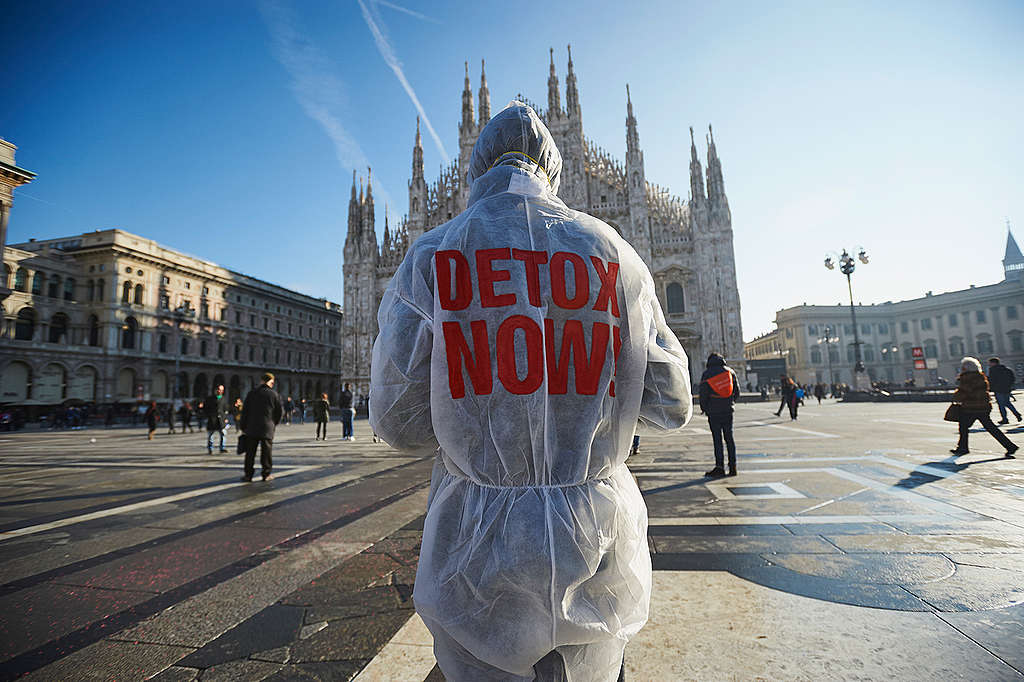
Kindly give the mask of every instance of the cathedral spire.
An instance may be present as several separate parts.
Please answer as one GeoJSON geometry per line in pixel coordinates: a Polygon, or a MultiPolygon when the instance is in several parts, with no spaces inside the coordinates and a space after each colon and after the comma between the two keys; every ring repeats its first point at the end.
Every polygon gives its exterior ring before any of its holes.
{"type": "Polygon", "coordinates": [[[372,206],[373,202],[372,189],[372,169],[368,166],[368,171],[366,193],[366,202],[372,206]]]}
{"type": "Polygon", "coordinates": [[[626,85],[627,99],[627,116],[626,120],[627,136],[627,153],[639,151],[640,147],[636,120],[633,112],[633,108],[630,95],[629,84],[626,85]]]}
{"type": "Polygon", "coordinates": [[[386,202],[385,207],[385,224],[383,236],[383,245],[386,249],[390,244],[391,238],[389,228],[388,206],[386,202]]]}
{"type": "Polygon", "coordinates": [[[553,48],[549,48],[550,54],[550,64],[548,84],[548,110],[547,114],[549,119],[558,118],[561,113],[560,94],[553,56],[553,48]]]}
{"type": "Polygon", "coordinates": [[[424,165],[422,141],[420,130],[420,119],[417,115],[416,124],[416,133],[415,142],[413,150],[412,173],[412,180],[415,181],[424,178],[424,165]]]}
{"type": "Polygon", "coordinates": [[[571,45],[568,45],[568,70],[566,80],[567,85],[566,100],[566,111],[568,116],[578,118],[580,114],[576,77],[573,68],[573,64],[571,50],[571,45]]]}
{"type": "Polygon", "coordinates": [[[691,201],[697,205],[702,204],[705,198],[703,175],[703,171],[697,155],[694,138],[694,132],[692,126],[690,128],[691,143],[690,178],[691,201]]]}
{"type": "Polygon", "coordinates": [[[485,63],[483,59],[481,61],[481,71],[479,95],[479,125],[481,129],[491,119],[490,99],[489,90],[487,84],[485,69],[485,63]]]}
{"type": "Polygon", "coordinates": [[[474,111],[473,96],[468,69],[468,60],[465,65],[464,89],[462,95],[462,124],[459,131],[464,130],[464,134],[468,134],[474,129],[474,111]]]}
{"type": "Polygon", "coordinates": [[[358,201],[361,206],[364,202],[364,190],[363,179],[361,176],[359,179],[359,194],[358,201]]]}
{"type": "Polygon", "coordinates": [[[357,198],[356,189],[356,171],[357,170],[353,169],[353,178],[352,185],[350,202],[354,202],[357,198]]]}
{"type": "Polygon", "coordinates": [[[717,202],[724,199],[725,193],[721,165],[714,142],[713,133],[710,123],[708,129],[707,175],[707,185],[708,197],[711,202],[717,202]]]}

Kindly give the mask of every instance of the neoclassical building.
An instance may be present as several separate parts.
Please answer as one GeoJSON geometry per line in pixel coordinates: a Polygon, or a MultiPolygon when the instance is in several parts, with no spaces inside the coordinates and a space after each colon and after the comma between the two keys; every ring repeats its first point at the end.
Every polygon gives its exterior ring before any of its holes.
{"type": "MultiPolygon", "coordinates": [[[[987,368],[987,357],[997,356],[1024,382],[1024,257],[1012,234],[1008,232],[1003,259],[1004,279],[998,283],[938,294],[926,293],[924,297],[902,301],[856,306],[858,333],[864,363],[870,379],[901,383],[912,378],[918,385],[935,384],[940,377],[952,382],[959,372],[960,359],[966,355],[976,356],[987,368]],[[915,357],[914,348],[920,348],[920,357],[915,357]]],[[[776,329],[747,343],[744,348],[747,360],[784,357],[788,372],[800,383],[831,382],[840,382],[853,385],[854,332],[849,305],[824,306],[803,304],[778,311],[775,319],[776,329]]]]}
{"type": "MultiPolygon", "coordinates": [[[[569,207],[594,215],[614,227],[631,243],[650,268],[666,318],[691,360],[693,379],[699,378],[707,353],[719,350],[742,372],[742,336],[730,210],[724,187],[722,168],[710,127],[706,139],[706,175],[691,130],[689,199],[685,200],[647,179],[637,120],[627,86],[625,131],[626,161],[619,161],[585,136],[573,61],[569,52],[564,106],[552,50],[546,110],[531,104],[549,128],[564,159],[559,194],[569,207]]],[[[372,343],[377,333],[376,313],[385,289],[412,242],[422,233],[453,218],[465,209],[469,192],[465,179],[474,143],[491,116],[489,90],[482,64],[479,89],[474,97],[467,64],[462,99],[458,157],[429,185],[425,176],[422,144],[418,121],[412,155],[412,171],[408,186],[408,215],[393,225],[387,215],[382,244],[376,237],[374,199],[369,175],[365,184],[353,177],[343,264],[345,318],[342,339],[342,375],[364,393],[368,389],[372,343]]],[[[517,99],[529,103],[521,94],[517,99]]]]}
{"type": "Polygon", "coordinates": [[[224,384],[231,399],[242,396],[257,383],[265,369],[276,373],[280,395],[310,398],[325,391],[335,401],[339,387],[339,344],[342,316],[339,304],[298,293],[179,252],[145,238],[113,228],[62,238],[9,245],[4,252],[2,283],[12,291],[2,305],[3,322],[0,326],[0,404],[31,406],[55,405],[68,400],[103,403],[204,397],[218,384],[224,384]]]}
{"type": "MultiPolygon", "coordinates": [[[[2,262],[5,248],[8,223],[13,204],[13,190],[17,187],[30,182],[34,179],[35,174],[16,165],[15,158],[16,146],[0,137],[0,262],[2,262]]],[[[0,282],[0,302],[11,292],[5,287],[5,283],[0,282]]]]}

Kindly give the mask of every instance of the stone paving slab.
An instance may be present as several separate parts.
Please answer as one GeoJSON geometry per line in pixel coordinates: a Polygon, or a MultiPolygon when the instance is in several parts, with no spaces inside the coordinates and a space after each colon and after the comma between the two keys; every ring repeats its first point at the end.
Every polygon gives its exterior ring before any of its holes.
{"type": "Polygon", "coordinates": [[[154,596],[151,592],[103,589],[46,583],[0,597],[0,660],[4,660],[26,651],[113,614],[150,599],[154,596]]]}
{"type": "Polygon", "coordinates": [[[1024,675],[1024,605],[1019,605],[1008,608],[971,613],[948,613],[940,614],[940,618],[1003,660],[1024,675]]]}
{"type": "Polygon", "coordinates": [[[660,597],[652,606],[650,622],[626,648],[626,679],[647,680],[768,679],[805,680],[892,680],[951,679],[1018,680],[1020,674],[971,640],[955,636],[947,624],[932,614],[868,609],[816,600],[764,588],[727,573],[694,571],[654,573],[654,591],[660,597]]]}
{"type": "Polygon", "coordinates": [[[840,551],[837,547],[819,537],[773,536],[769,537],[757,536],[738,536],[725,538],[714,536],[693,536],[685,537],[663,536],[652,536],[657,553],[762,553],[766,552],[832,554],[840,551]]]}
{"type": "Polygon", "coordinates": [[[82,681],[108,682],[112,680],[144,680],[156,674],[188,651],[174,646],[103,640],[80,651],[74,656],[66,658],[21,678],[29,682],[82,681]]]}
{"type": "Polygon", "coordinates": [[[294,535],[294,531],[283,529],[264,529],[260,530],[237,527],[224,529],[217,528],[184,538],[60,578],[59,583],[123,589],[139,589],[157,593],[162,593],[191,581],[197,575],[203,575],[278,543],[294,535]]]}
{"type": "Polygon", "coordinates": [[[884,535],[833,535],[829,540],[845,552],[923,552],[927,553],[942,552],[975,551],[1017,553],[1024,545],[1024,535],[993,537],[974,535],[906,535],[888,534],[884,535]]]}

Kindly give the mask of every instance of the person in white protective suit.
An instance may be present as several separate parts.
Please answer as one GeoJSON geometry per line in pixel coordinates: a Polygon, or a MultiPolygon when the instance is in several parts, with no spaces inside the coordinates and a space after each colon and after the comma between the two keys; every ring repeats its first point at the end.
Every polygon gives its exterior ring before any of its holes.
{"type": "Polygon", "coordinates": [[[370,421],[374,431],[395,448],[437,452],[414,592],[415,608],[433,635],[436,659],[447,680],[527,680],[614,681],[620,673],[625,645],[647,621],[651,586],[646,507],[637,485],[624,464],[636,428],[673,429],[684,426],[692,412],[687,357],[665,322],[649,271],[632,247],[611,226],[569,208],[556,196],[562,159],[548,130],[530,107],[513,102],[486,125],[475,144],[468,176],[471,187],[467,211],[422,235],[411,247],[382,299],[372,361],[370,421]]]}

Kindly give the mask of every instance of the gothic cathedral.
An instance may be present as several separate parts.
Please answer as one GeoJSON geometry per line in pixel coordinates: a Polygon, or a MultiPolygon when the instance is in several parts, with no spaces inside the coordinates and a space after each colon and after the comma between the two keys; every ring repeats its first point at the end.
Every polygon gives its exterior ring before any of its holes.
{"type": "MultiPolygon", "coordinates": [[[[570,48],[563,108],[552,50],[548,87],[548,107],[544,111],[521,96],[516,97],[534,108],[550,130],[564,159],[559,197],[570,207],[594,215],[615,228],[631,243],[650,268],[668,324],[677,335],[690,360],[691,378],[695,389],[708,354],[714,350],[724,355],[742,380],[744,373],[743,348],[730,211],[712,131],[708,128],[706,182],[691,130],[690,195],[688,202],[647,181],[637,125],[627,85],[626,154],[624,165],[585,137],[570,48]]],[[[365,185],[353,175],[343,267],[344,297],[341,368],[342,382],[352,382],[356,393],[368,393],[372,345],[377,333],[377,309],[386,287],[410,245],[419,235],[464,211],[469,193],[464,177],[478,133],[491,117],[489,92],[482,63],[476,115],[467,64],[462,99],[462,118],[459,128],[459,155],[430,186],[425,179],[422,145],[418,119],[413,153],[408,215],[393,227],[386,215],[383,243],[378,244],[375,230],[373,193],[369,175],[365,185]]]]}

